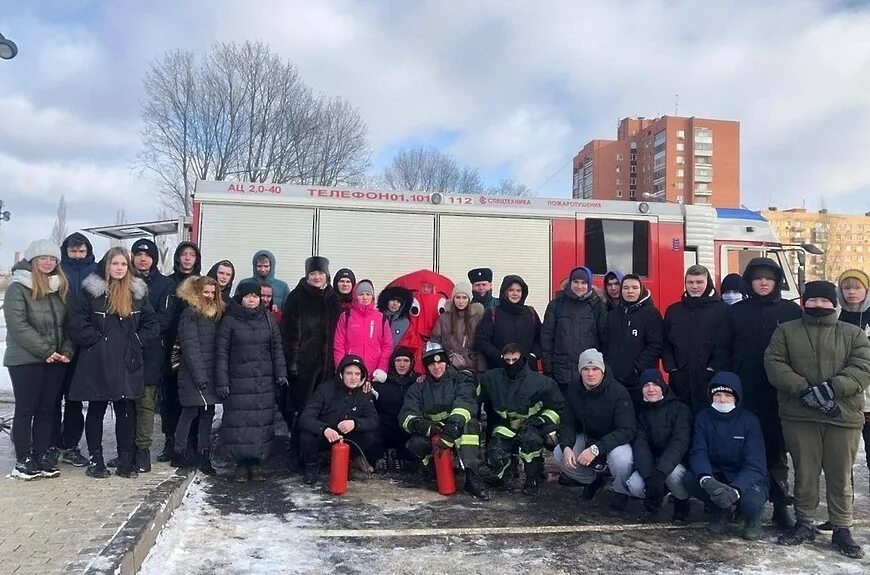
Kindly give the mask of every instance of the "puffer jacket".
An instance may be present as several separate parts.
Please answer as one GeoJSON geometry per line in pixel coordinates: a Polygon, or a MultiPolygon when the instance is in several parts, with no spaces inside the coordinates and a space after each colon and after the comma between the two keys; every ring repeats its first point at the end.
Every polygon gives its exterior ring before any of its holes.
{"type": "Polygon", "coordinates": [[[449,356],[451,365],[459,369],[468,369],[480,372],[485,371],[485,361],[480,354],[474,347],[474,335],[484,313],[484,308],[482,304],[474,302],[469,303],[465,311],[469,316],[469,323],[470,331],[466,334],[464,318],[451,301],[447,301],[445,313],[441,314],[431,333],[430,341],[441,344],[449,356]]]}
{"type": "Polygon", "coordinates": [[[183,281],[177,290],[178,297],[187,303],[179,323],[178,338],[180,343],[181,357],[178,380],[178,391],[180,404],[184,407],[203,407],[214,405],[219,402],[216,390],[215,367],[215,344],[217,329],[220,319],[216,302],[207,300],[195,288],[196,276],[183,281]]]}
{"type": "Polygon", "coordinates": [[[378,414],[374,406],[372,394],[363,392],[362,386],[350,389],[336,376],[331,382],[326,382],[317,389],[301,413],[299,427],[303,430],[320,436],[328,428],[335,430],[340,422],[346,420],[351,420],[355,422],[354,432],[359,433],[371,432],[377,430],[379,426],[378,414]]]}
{"type": "Polygon", "coordinates": [[[333,355],[335,367],[347,355],[356,355],[362,358],[369,374],[379,369],[386,373],[389,368],[389,360],[393,349],[392,336],[389,323],[382,313],[378,311],[374,303],[364,306],[357,301],[351,310],[342,312],[336,325],[333,355]]]}
{"type": "MultiPolygon", "coordinates": [[[[144,396],[144,364],[143,349],[160,336],[159,322],[147,297],[147,285],[139,278],[133,277],[130,287],[133,297],[132,315],[124,318],[108,313],[107,295],[108,283],[99,273],[95,273],[84,280],[81,291],[68,316],[67,332],[72,342],[79,346],[78,357],[68,396],[72,401],[114,401],[124,399],[138,399],[144,396]]],[[[102,261],[97,269],[104,270],[105,266],[102,261]]]]}
{"type": "Polygon", "coordinates": [[[770,382],[778,391],[779,411],[782,420],[806,421],[861,429],[864,424],[864,393],[870,383],[870,341],[859,328],[839,321],[836,312],[824,317],[812,317],[805,313],[801,319],[781,324],[777,329],[765,354],[765,367],[770,382]],[[840,406],[840,415],[835,418],[828,417],[817,410],[804,406],[800,399],[800,392],[827,380],[834,392],[834,401],[840,406]]]}
{"type": "Polygon", "coordinates": [[[519,275],[509,275],[504,277],[501,286],[498,306],[487,310],[483,315],[475,333],[475,347],[483,356],[489,369],[493,369],[501,365],[501,348],[509,343],[518,344],[525,355],[533,354],[536,358],[540,357],[541,321],[535,309],[525,304],[529,291],[527,283],[519,275]],[[518,283],[522,289],[521,300],[515,304],[507,299],[507,290],[513,283],[518,283]]]}
{"type": "Polygon", "coordinates": [[[474,376],[470,372],[457,370],[449,365],[444,375],[437,381],[427,374],[423,381],[413,384],[406,392],[404,402],[398,418],[399,423],[405,431],[411,433],[411,426],[416,419],[423,418],[435,422],[443,422],[452,416],[461,417],[465,423],[477,416],[478,406],[474,376]]]}
{"type": "Polygon", "coordinates": [[[58,291],[60,283],[57,274],[51,275],[49,293],[38,300],[32,299],[32,283],[31,264],[24,259],[13,267],[11,283],[6,291],[3,309],[7,333],[4,366],[16,366],[43,362],[55,352],[73,358],[74,346],[67,336],[64,326],[67,314],[68,304],[62,300],[58,291]]]}
{"type": "Polygon", "coordinates": [[[611,367],[615,378],[629,389],[636,401],[640,399],[640,386],[637,378],[644,370],[657,366],[663,349],[663,322],[661,314],[655,306],[648,291],[644,286],[639,300],[634,303],[628,303],[623,300],[620,306],[608,313],[607,322],[607,344],[604,354],[607,364],[611,367]]]}
{"type": "Polygon", "coordinates": [[[607,337],[607,317],[606,306],[592,288],[582,296],[577,296],[567,284],[564,291],[547,305],[541,332],[541,345],[544,373],[554,379],[563,388],[579,380],[577,359],[584,350],[594,348],[603,352],[607,337]]]}
{"type": "Polygon", "coordinates": [[[61,260],[60,265],[67,277],[70,293],[73,297],[77,297],[80,291],[82,283],[87,277],[96,271],[96,262],[91,243],[83,234],[76,232],[66,237],[61,245],[61,260]],[[67,249],[71,240],[85,245],[87,249],[87,255],[82,259],[73,259],[68,256],[67,249]]]}
{"type": "Polygon", "coordinates": [[[667,477],[686,458],[691,443],[692,429],[692,413],[689,407],[679,399],[669,386],[665,384],[657,370],[646,370],[640,378],[645,382],[655,379],[663,390],[663,399],[654,403],[644,402],[639,406],[637,416],[637,431],[632,445],[635,467],[643,479],[648,480],[656,469],[667,477]]]}
{"type": "Polygon", "coordinates": [[[569,386],[565,399],[565,407],[562,414],[559,441],[562,448],[569,447],[574,448],[578,434],[585,434],[587,447],[597,445],[601,455],[605,455],[620,445],[630,444],[634,438],[636,431],[635,411],[629,393],[619,382],[615,380],[608,369],[602,382],[594,388],[588,390],[582,382],[569,386]]]}
{"type": "Polygon", "coordinates": [[[229,387],[229,396],[223,400],[224,411],[221,429],[221,439],[230,457],[237,461],[249,459],[263,460],[269,455],[273,439],[274,400],[276,379],[287,376],[280,331],[271,315],[262,306],[252,309],[245,308],[232,299],[219,326],[216,337],[216,377],[217,387],[229,387]]]}
{"type": "Polygon", "coordinates": [[[382,426],[386,425],[393,427],[398,425],[397,420],[403,404],[406,393],[410,386],[416,382],[420,375],[414,372],[416,361],[412,358],[410,371],[404,375],[396,373],[394,360],[399,353],[412,354],[413,350],[399,346],[394,351],[390,360],[390,369],[387,373],[387,380],[382,383],[373,382],[373,386],[378,395],[375,401],[376,407],[380,417],[382,426]]]}

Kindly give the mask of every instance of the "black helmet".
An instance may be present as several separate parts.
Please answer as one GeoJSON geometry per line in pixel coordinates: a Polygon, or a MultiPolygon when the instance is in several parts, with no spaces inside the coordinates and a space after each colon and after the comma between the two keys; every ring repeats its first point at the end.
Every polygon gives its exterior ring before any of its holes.
{"type": "Polygon", "coordinates": [[[432,341],[426,343],[425,347],[422,354],[422,362],[427,368],[430,364],[438,362],[447,362],[447,354],[444,348],[439,343],[431,342],[432,341]]]}

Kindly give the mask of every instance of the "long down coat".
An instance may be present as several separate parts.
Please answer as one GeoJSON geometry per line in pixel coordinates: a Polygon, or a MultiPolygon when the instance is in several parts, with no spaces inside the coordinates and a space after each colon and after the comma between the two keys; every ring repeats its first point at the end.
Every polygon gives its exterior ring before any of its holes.
{"type": "Polygon", "coordinates": [[[266,459],[270,453],[273,437],[274,401],[276,378],[287,376],[279,328],[270,314],[262,307],[247,309],[232,299],[217,331],[216,342],[216,379],[218,387],[229,387],[229,396],[223,400],[224,410],[220,438],[229,456],[237,461],[266,459]]]}
{"type": "Polygon", "coordinates": [[[218,403],[219,399],[216,392],[215,363],[215,344],[219,319],[217,302],[206,300],[196,288],[196,277],[190,277],[182,282],[177,291],[177,296],[186,303],[178,328],[178,336],[181,352],[181,361],[179,369],[178,388],[180,404],[184,407],[206,407],[218,403]]]}

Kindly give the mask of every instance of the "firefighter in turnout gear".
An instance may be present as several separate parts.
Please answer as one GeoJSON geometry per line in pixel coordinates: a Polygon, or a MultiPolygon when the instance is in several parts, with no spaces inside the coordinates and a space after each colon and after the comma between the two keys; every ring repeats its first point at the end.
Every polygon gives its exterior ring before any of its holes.
{"type": "Polygon", "coordinates": [[[408,451],[423,462],[424,473],[429,468],[433,449],[454,449],[466,474],[465,491],[479,499],[488,500],[489,496],[478,474],[479,462],[480,426],[476,416],[478,409],[475,378],[471,372],[458,370],[448,365],[448,355],[440,344],[426,343],[422,358],[425,369],[425,378],[412,385],[406,393],[403,405],[399,415],[399,423],[411,436],[406,445],[408,451]],[[433,447],[431,436],[439,434],[440,439],[437,446],[433,447]]]}
{"type": "Polygon", "coordinates": [[[547,435],[557,430],[564,401],[563,397],[555,381],[530,369],[520,347],[515,344],[507,344],[502,350],[503,367],[491,370],[482,375],[478,389],[481,399],[492,406],[492,411],[496,416],[492,434],[486,449],[487,464],[509,489],[513,483],[518,469],[518,459],[523,461],[525,474],[524,494],[537,495],[539,482],[544,476],[543,449],[547,435]]]}

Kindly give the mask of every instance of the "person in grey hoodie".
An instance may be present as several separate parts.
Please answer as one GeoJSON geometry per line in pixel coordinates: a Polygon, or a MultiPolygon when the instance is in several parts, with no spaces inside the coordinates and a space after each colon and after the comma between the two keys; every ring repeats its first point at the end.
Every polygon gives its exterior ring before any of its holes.
{"type": "Polygon", "coordinates": [[[252,277],[241,281],[240,284],[244,282],[249,281],[259,284],[265,281],[271,285],[273,289],[273,302],[279,309],[283,309],[284,302],[285,298],[290,294],[290,289],[287,283],[275,277],[276,263],[275,257],[269,250],[260,250],[255,253],[252,259],[253,273],[252,277]]]}

